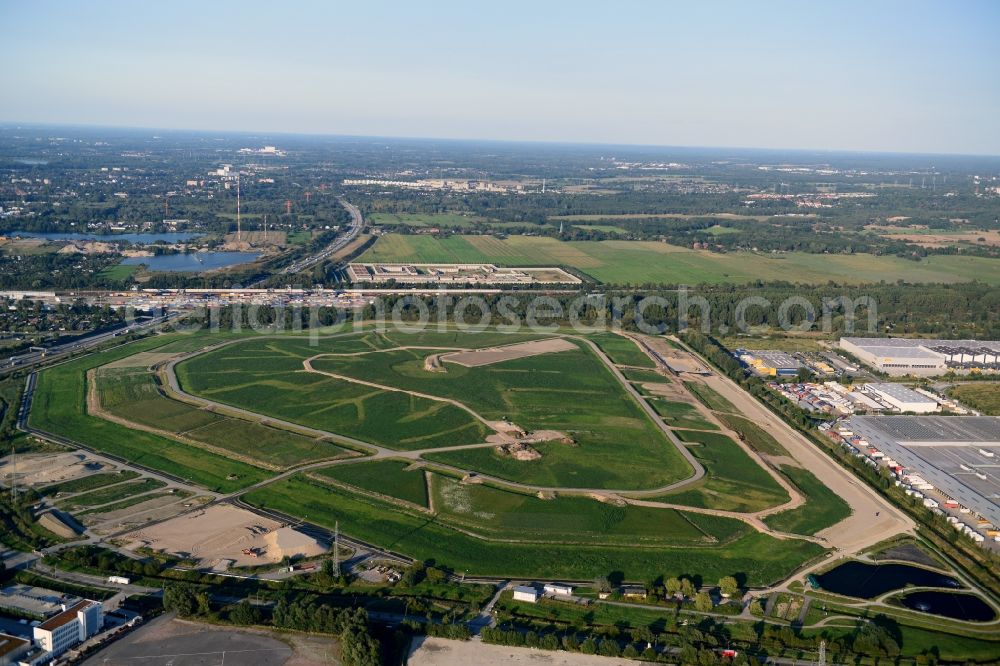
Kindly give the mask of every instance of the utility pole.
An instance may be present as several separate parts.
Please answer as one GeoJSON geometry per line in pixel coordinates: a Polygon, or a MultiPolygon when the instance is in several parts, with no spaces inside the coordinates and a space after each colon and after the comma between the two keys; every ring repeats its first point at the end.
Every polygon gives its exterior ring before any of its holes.
{"type": "Polygon", "coordinates": [[[237,175],[237,241],[241,241],[241,207],[240,174],[238,170],[237,175]]]}

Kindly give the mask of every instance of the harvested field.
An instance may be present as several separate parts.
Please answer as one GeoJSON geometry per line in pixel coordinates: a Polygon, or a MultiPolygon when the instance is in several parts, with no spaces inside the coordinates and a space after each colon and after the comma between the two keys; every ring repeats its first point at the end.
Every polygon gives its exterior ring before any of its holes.
{"type": "Polygon", "coordinates": [[[173,353],[151,352],[141,352],[115,361],[104,366],[104,368],[143,368],[167,361],[177,355],[173,353]]]}
{"type": "Polygon", "coordinates": [[[17,476],[19,486],[43,486],[80,478],[102,471],[106,471],[110,468],[102,463],[89,459],[81,453],[68,453],[50,454],[24,454],[17,456],[16,462],[12,465],[10,456],[0,459],[0,467],[4,478],[13,473],[17,476]]]}
{"type": "Polygon", "coordinates": [[[983,246],[1000,246],[1000,231],[994,230],[982,230],[948,233],[934,233],[930,232],[922,233],[883,233],[879,235],[892,240],[901,240],[910,244],[934,248],[954,246],[962,244],[969,244],[983,246]]]}
{"type": "Polygon", "coordinates": [[[201,560],[204,565],[231,559],[236,566],[248,566],[280,562],[283,557],[299,555],[311,556],[321,554],[327,550],[324,545],[275,521],[227,504],[221,504],[147,528],[138,530],[125,536],[126,547],[132,549],[143,547],[201,560]]]}
{"type": "Polygon", "coordinates": [[[469,367],[479,367],[516,359],[525,358],[538,355],[578,349],[576,345],[569,341],[561,338],[553,338],[544,340],[526,342],[517,344],[473,351],[452,353],[441,356],[441,360],[469,367]]]}

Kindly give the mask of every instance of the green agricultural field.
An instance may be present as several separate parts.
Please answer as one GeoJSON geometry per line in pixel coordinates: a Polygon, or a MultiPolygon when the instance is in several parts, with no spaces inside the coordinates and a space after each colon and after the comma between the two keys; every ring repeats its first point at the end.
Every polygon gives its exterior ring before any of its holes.
{"type": "Polygon", "coordinates": [[[172,340],[172,336],[157,336],[53,366],[40,372],[29,418],[30,426],[65,437],[95,449],[117,455],[137,463],[173,474],[219,491],[233,491],[264,479],[265,471],[167,438],[129,428],[86,414],[86,374],[89,370],[139,352],[153,349],[172,340]]]}
{"type": "Polygon", "coordinates": [[[649,397],[648,402],[663,419],[666,424],[675,428],[684,428],[704,430],[719,430],[718,426],[707,419],[693,406],[687,403],[671,401],[656,397],[649,397]]]}
{"type": "Polygon", "coordinates": [[[80,517],[88,515],[110,513],[135,506],[145,502],[165,497],[174,497],[179,501],[193,495],[185,491],[181,491],[173,494],[165,492],[151,493],[146,495],[130,497],[114,503],[99,506],[80,511],[74,512],[76,516],[80,517]]]}
{"type": "Polygon", "coordinates": [[[683,382],[686,389],[708,408],[714,411],[736,413],[738,410],[726,398],[710,387],[700,382],[683,382]]]}
{"type": "Polygon", "coordinates": [[[981,383],[970,383],[957,385],[948,390],[948,395],[986,415],[1000,416],[1000,382],[983,382],[981,383]]]}
{"type": "Polygon", "coordinates": [[[776,456],[789,456],[788,452],[773,436],[748,419],[730,414],[719,414],[718,417],[731,429],[741,435],[749,446],[761,454],[776,456]]]}
{"type": "Polygon", "coordinates": [[[662,501],[699,507],[742,512],[753,512],[779,505],[790,500],[786,491],[758,464],[752,459],[728,435],[678,430],[677,435],[684,441],[693,443],[689,448],[692,453],[705,467],[707,475],[693,485],[659,496],[662,501]]]}
{"type": "Polygon", "coordinates": [[[821,255],[793,252],[776,254],[745,252],[719,253],[684,248],[654,241],[564,241],[543,237],[513,236],[503,239],[487,236],[451,236],[439,239],[429,236],[385,234],[362,256],[361,261],[466,263],[490,262],[505,266],[567,265],[578,269],[605,283],[634,285],[649,283],[678,284],[717,283],[740,283],[781,280],[821,285],[829,281],[860,283],[903,280],[909,282],[961,282],[979,280],[1000,286],[1000,259],[946,255],[935,255],[914,261],[893,256],[853,255],[821,255]]]}
{"type": "Polygon", "coordinates": [[[98,277],[109,280],[119,281],[124,280],[132,276],[141,267],[137,265],[131,265],[117,264],[103,269],[98,273],[98,277]]]}
{"type": "Polygon", "coordinates": [[[464,215],[453,213],[373,213],[367,219],[372,225],[381,226],[439,227],[452,227],[469,228],[486,225],[494,222],[487,218],[473,215],[464,215]]]}
{"type": "Polygon", "coordinates": [[[280,467],[287,467],[321,460],[338,458],[347,454],[347,450],[326,440],[309,437],[285,430],[235,418],[227,418],[185,433],[186,437],[237,453],[262,462],[280,467]]]}
{"type": "Polygon", "coordinates": [[[318,470],[313,473],[366,490],[409,502],[422,507],[428,507],[428,493],[424,470],[422,468],[406,470],[413,463],[404,460],[385,459],[375,461],[336,465],[318,470]]]}
{"type": "Polygon", "coordinates": [[[613,333],[600,333],[587,336],[616,364],[634,366],[642,368],[654,368],[655,364],[632,340],[613,333]]]}
{"type": "Polygon", "coordinates": [[[540,461],[518,461],[487,448],[426,455],[428,459],[514,481],[538,485],[630,489],[661,486],[686,477],[691,469],[666,437],[633,400],[604,365],[589,349],[581,348],[477,367],[467,367],[445,362],[445,372],[424,371],[423,359],[434,350],[396,350],[357,356],[327,356],[312,362],[315,369],[385,385],[459,401],[489,420],[508,419],[527,430],[554,430],[572,437],[574,443],[551,442],[534,445],[543,454],[540,461]],[[648,462],[640,470],[632,463],[636,458],[648,462]]]}
{"type": "Polygon", "coordinates": [[[117,484],[75,496],[71,498],[57,503],[60,507],[70,510],[82,507],[94,507],[110,503],[162,488],[167,484],[155,479],[146,478],[140,481],[117,484]]]}
{"type": "Polygon", "coordinates": [[[701,575],[707,580],[716,580],[725,575],[743,575],[751,586],[775,582],[803,563],[822,554],[823,548],[810,542],[795,540],[779,541],[760,533],[751,533],[723,546],[686,546],[682,548],[663,548],[605,545],[590,542],[567,544],[541,543],[520,544],[479,539],[458,531],[423,513],[402,510],[398,505],[358,495],[303,478],[300,474],[249,493],[244,497],[249,503],[297,516],[308,516],[310,520],[331,528],[337,522],[343,532],[372,543],[421,559],[433,559],[445,566],[475,574],[587,580],[614,572],[621,572],[627,580],[646,581],[658,576],[701,575]]]}
{"type": "MultiPolygon", "coordinates": [[[[454,405],[398,392],[374,388],[315,373],[306,373],[301,365],[304,359],[332,347],[328,343],[321,348],[311,347],[294,340],[250,340],[197,356],[178,365],[177,374],[183,388],[194,395],[310,427],[396,449],[412,450],[484,442],[488,432],[484,425],[454,405]]],[[[328,369],[317,364],[317,369],[328,369]]]]}
{"type": "Polygon", "coordinates": [[[558,496],[554,499],[541,499],[536,496],[483,484],[468,484],[454,478],[434,474],[433,478],[434,510],[443,524],[454,525],[486,537],[509,541],[568,542],[598,542],[605,544],[675,546],[685,544],[725,543],[746,535],[752,530],[745,524],[736,520],[664,509],[635,506],[618,506],[579,496],[558,496]]]}
{"type": "Polygon", "coordinates": [[[60,493],[74,493],[83,492],[120,482],[131,480],[139,476],[137,472],[129,470],[122,470],[115,472],[108,472],[93,474],[43,487],[38,490],[39,495],[51,497],[60,493]]]}
{"type": "Polygon", "coordinates": [[[102,407],[119,417],[135,423],[170,432],[274,466],[285,467],[344,455],[345,450],[327,441],[309,437],[250,421],[223,416],[168,397],[160,392],[155,375],[142,367],[126,368],[98,368],[96,379],[102,407]]]}
{"type": "Polygon", "coordinates": [[[622,372],[626,379],[632,382],[651,383],[671,383],[670,379],[654,371],[629,368],[624,368],[622,372]]]}
{"type": "Polygon", "coordinates": [[[180,433],[220,421],[222,416],[168,398],[159,391],[154,375],[143,367],[124,368],[97,368],[95,376],[96,386],[101,407],[111,413],[135,423],[171,432],[180,433]]]}
{"type": "Polygon", "coordinates": [[[412,450],[483,442],[489,433],[481,422],[449,403],[359,384],[302,370],[302,360],[321,353],[350,354],[399,346],[427,346],[433,349],[383,351],[355,356],[323,356],[313,361],[315,370],[461,402],[490,420],[506,418],[529,430],[558,430],[573,438],[576,444],[540,443],[541,461],[521,462],[502,457],[491,449],[453,452],[432,459],[513,480],[545,485],[624,488],[654,487],[676,481],[691,473],[678,452],[589,349],[559,352],[472,368],[446,362],[444,373],[424,370],[424,358],[438,350],[459,347],[479,348],[519,342],[539,336],[496,333],[426,332],[411,335],[394,331],[387,334],[368,333],[324,340],[314,347],[295,339],[254,339],[207,352],[178,364],[177,375],[185,390],[208,399],[391,448],[412,450]],[[630,455],[650,462],[637,474],[630,455]]]}
{"type": "Polygon", "coordinates": [[[626,230],[616,226],[601,224],[577,224],[573,227],[586,231],[595,231],[599,232],[623,235],[628,233],[626,230]]]}
{"type": "Polygon", "coordinates": [[[769,516],[763,520],[771,529],[797,534],[812,535],[843,520],[851,514],[849,505],[806,469],[785,465],[780,470],[806,497],[806,503],[802,506],[769,516]]]}
{"type": "Polygon", "coordinates": [[[312,231],[303,231],[288,232],[286,235],[286,244],[293,246],[308,243],[312,238],[312,231]]]}

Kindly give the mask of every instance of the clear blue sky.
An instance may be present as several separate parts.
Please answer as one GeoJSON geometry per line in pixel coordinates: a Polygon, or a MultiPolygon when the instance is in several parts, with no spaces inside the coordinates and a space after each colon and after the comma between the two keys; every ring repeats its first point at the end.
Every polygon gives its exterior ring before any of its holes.
{"type": "Polygon", "coordinates": [[[230,0],[101,1],[0,0],[0,121],[285,132],[648,144],[1000,154],[1000,1],[806,1],[534,1],[319,2],[230,0]]]}

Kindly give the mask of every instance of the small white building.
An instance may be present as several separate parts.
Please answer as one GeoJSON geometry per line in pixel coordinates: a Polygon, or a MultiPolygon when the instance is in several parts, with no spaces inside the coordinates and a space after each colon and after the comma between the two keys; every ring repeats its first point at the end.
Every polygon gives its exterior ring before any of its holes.
{"type": "Polygon", "coordinates": [[[518,586],[513,589],[513,600],[518,601],[523,601],[531,603],[536,603],[539,597],[539,594],[536,588],[529,586],[518,586]]]}
{"type": "Polygon", "coordinates": [[[544,585],[543,589],[545,593],[557,596],[571,596],[573,592],[572,586],[563,584],[553,583],[548,583],[544,585]]]}
{"type": "Polygon", "coordinates": [[[97,633],[103,627],[103,605],[100,601],[83,600],[47,620],[33,629],[33,637],[38,647],[50,654],[52,658],[58,657],[69,649],[97,633]]]}

